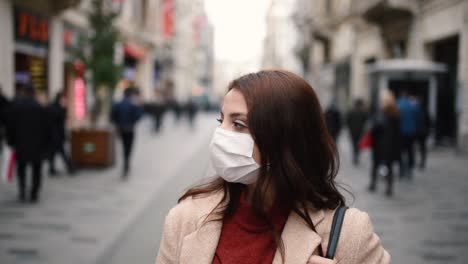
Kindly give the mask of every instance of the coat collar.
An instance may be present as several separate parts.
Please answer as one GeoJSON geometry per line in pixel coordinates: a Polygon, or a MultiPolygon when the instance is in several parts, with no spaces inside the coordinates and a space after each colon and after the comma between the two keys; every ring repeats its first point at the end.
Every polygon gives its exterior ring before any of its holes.
{"type": "MultiPolygon", "coordinates": [[[[285,248],[285,263],[306,263],[312,254],[316,253],[316,249],[320,244],[322,240],[320,236],[309,228],[303,219],[295,213],[291,212],[286,223],[281,237],[285,248]]],[[[194,232],[186,236],[183,240],[180,254],[179,263],[192,263],[211,264],[213,260],[216,251],[222,228],[222,221],[209,221],[204,224],[199,223],[200,227],[194,232]]],[[[310,211],[311,218],[316,227],[324,218],[324,212],[320,210],[318,211],[310,211]]],[[[272,264],[280,264],[282,259],[279,251],[277,250],[272,264]]]]}
{"type": "MultiPolygon", "coordinates": [[[[289,216],[281,236],[283,241],[285,253],[285,263],[307,263],[308,259],[315,253],[322,240],[318,234],[309,228],[305,221],[296,213],[292,212],[289,216]]],[[[315,227],[324,219],[324,212],[320,210],[318,211],[311,211],[310,214],[315,227]]],[[[278,264],[282,263],[281,253],[278,249],[273,260],[273,264],[278,264]]]]}

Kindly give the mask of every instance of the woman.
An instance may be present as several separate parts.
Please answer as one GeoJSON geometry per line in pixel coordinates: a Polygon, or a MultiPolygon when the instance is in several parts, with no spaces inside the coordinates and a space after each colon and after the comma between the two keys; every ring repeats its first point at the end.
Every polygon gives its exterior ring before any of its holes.
{"type": "Polygon", "coordinates": [[[220,125],[215,132],[210,146],[212,166],[218,177],[206,184],[188,190],[181,198],[178,205],[171,210],[166,219],[156,264],[177,263],[292,263],[313,263],[317,264],[340,263],[390,263],[390,255],[380,246],[379,238],[375,235],[368,215],[356,209],[349,209],[346,214],[337,251],[334,260],[323,258],[335,208],[345,205],[344,197],[338,192],[334,182],[338,167],[338,160],[335,146],[327,131],[317,96],[305,80],[291,73],[280,70],[270,70],[246,75],[234,80],[229,86],[229,91],[225,97],[219,121],[220,125]]]}
{"type": "Polygon", "coordinates": [[[387,90],[385,90],[382,97],[382,109],[373,117],[371,131],[373,140],[372,155],[371,180],[369,187],[369,191],[373,192],[376,190],[377,176],[379,168],[385,170],[387,183],[386,196],[393,196],[393,165],[400,160],[400,117],[395,98],[391,92],[387,90]]]}

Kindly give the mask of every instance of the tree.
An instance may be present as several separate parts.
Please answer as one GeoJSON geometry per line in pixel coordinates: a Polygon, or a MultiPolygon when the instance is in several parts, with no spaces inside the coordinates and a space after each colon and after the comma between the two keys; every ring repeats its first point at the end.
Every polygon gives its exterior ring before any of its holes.
{"type": "Polygon", "coordinates": [[[106,86],[108,89],[113,90],[120,76],[120,67],[114,64],[114,47],[118,40],[118,32],[114,25],[114,21],[120,13],[118,11],[114,11],[110,3],[112,1],[98,0],[93,0],[91,12],[88,15],[89,23],[92,29],[92,33],[88,41],[91,51],[87,63],[93,75],[93,82],[96,88],[102,85],[106,86]]]}
{"type": "Polygon", "coordinates": [[[91,119],[94,124],[100,116],[108,117],[109,106],[113,92],[121,74],[121,66],[115,65],[114,60],[115,46],[119,39],[119,35],[118,31],[114,25],[114,21],[118,16],[121,11],[113,9],[113,2],[108,0],[92,0],[90,11],[88,14],[88,22],[92,32],[80,40],[80,49],[75,52],[75,57],[85,63],[86,67],[91,73],[92,77],[94,101],[91,112],[91,119]]]}

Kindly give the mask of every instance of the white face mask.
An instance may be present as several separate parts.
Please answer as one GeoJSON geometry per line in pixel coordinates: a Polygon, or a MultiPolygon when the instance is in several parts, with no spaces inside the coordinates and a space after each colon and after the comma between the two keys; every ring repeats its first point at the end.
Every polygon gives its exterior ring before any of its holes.
{"type": "Polygon", "coordinates": [[[221,177],[225,180],[229,182],[248,184],[254,183],[257,179],[260,166],[256,162],[253,158],[254,141],[249,134],[240,133],[227,130],[218,127],[215,131],[210,146],[210,161],[216,175],[221,177]]]}

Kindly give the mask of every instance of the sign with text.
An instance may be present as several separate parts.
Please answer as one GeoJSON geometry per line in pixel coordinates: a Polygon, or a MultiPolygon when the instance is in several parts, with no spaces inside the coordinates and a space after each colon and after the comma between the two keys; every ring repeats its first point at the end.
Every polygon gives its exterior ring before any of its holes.
{"type": "Polygon", "coordinates": [[[15,20],[15,37],[17,41],[22,41],[36,45],[43,46],[48,46],[49,38],[49,22],[47,18],[33,13],[29,11],[16,7],[15,8],[14,16],[15,20]]]}

